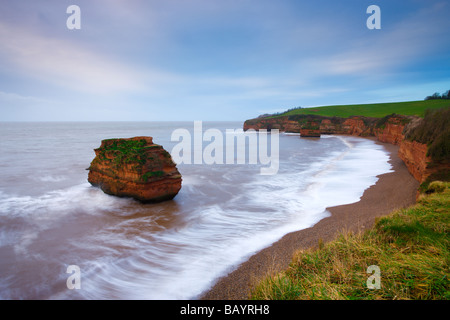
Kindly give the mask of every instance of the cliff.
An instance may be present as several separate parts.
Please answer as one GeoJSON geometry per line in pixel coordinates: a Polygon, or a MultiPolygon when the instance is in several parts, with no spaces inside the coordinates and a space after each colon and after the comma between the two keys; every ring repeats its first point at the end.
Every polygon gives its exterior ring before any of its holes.
{"type": "Polygon", "coordinates": [[[302,128],[305,124],[310,125],[318,124],[319,134],[340,134],[367,137],[376,137],[378,141],[399,145],[399,155],[406,165],[411,174],[421,183],[433,172],[438,170],[431,165],[433,162],[430,156],[428,156],[428,144],[415,141],[410,141],[405,138],[405,133],[410,132],[419,125],[423,119],[413,116],[405,116],[392,114],[383,118],[375,118],[359,116],[353,116],[348,118],[317,116],[319,115],[300,115],[270,118],[263,118],[248,120],[244,122],[244,130],[255,129],[255,130],[266,129],[278,129],[281,131],[302,133],[302,128]]]}
{"type": "Polygon", "coordinates": [[[415,141],[402,140],[400,144],[399,152],[399,156],[403,161],[414,178],[420,182],[423,182],[431,173],[429,165],[432,162],[430,157],[427,156],[428,149],[426,144],[419,143],[415,141]]]}
{"type": "Polygon", "coordinates": [[[111,139],[103,140],[100,147],[94,151],[96,156],[91,163],[89,168],[88,181],[94,186],[100,187],[105,193],[122,197],[131,197],[142,202],[157,202],[171,199],[176,196],[180,189],[182,180],[174,162],[172,160],[170,154],[159,145],[153,143],[152,137],[136,137],[127,139],[111,139]]]}
{"type": "Polygon", "coordinates": [[[252,129],[256,130],[265,129],[269,130],[274,129],[278,129],[283,132],[300,133],[300,129],[308,129],[313,128],[319,130],[321,134],[344,134],[364,136],[368,136],[372,135],[372,125],[378,118],[372,118],[355,116],[350,118],[330,117],[315,115],[295,115],[293,116],[286,116],[271,118],[261,118],[248,120],[244,122],[243,130],[247,130],[252,129]]]}
{"type": "Polygon", "coordinates": [[[261,118],[249,120],[245,121],[243,127],[244,131],[251,129],[258,130],[262,129],[266,129],[270,131],[272,129],[277,129],[284,132],[288,132],[299,133],[300,125],[298,121],[289,119],[292,117],[278,117],[274,118],[261,118]]]}

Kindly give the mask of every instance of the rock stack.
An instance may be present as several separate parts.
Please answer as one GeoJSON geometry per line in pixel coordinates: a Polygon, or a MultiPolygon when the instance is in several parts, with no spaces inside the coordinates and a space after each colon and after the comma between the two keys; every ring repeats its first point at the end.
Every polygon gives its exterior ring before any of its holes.
{"type": "Polygon", "coordinates": [[[142,202],[157,202],[169,200],[175,197],[181,188],[182,181],[181,176],[169,153],[161,146],[153,143],[152,137],[135,137],[126,139],[111,139],[103,140],[100,147],[94,150],[96,155],[89,167],[88,181],[94,186],[100,187],[105,193],[121,197],[130,197],[142,202]]]}

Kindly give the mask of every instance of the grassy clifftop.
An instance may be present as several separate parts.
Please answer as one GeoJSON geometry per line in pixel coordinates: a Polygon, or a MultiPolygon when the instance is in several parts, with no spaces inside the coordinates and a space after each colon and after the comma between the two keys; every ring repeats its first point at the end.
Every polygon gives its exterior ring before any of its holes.
{"type": "Polygon", "coordinates": [[[308,108],[296,109],[277,115],[276,117],[281,116],[286,116],[302,114],[308,114],[326,116],[331,117],[335,116],[345,118],[352,116],[360,116],[380,118],[391,114],[414,115],[423,117],[426,109],[436,109],[450,107],[450,100],[441,99],[443,100],[410,101],[406,102],[384,103],[369,104],[347,105],[328,106],[308,108]]]}
{"type": "Polygon", "coordinates": [[[295,256],[287,270],[261,282],[252,295],[252,299],[280,299],[284,300],[297,299],[385,299],[450,299],[450,241],[449,237],[450,227],[450,183],[436,182],[427,191],[432,194],[422,196],[416,205],[393,213],[389,216],[378,219],[374,227],[361,234],[343,234],[336,240],[326,244],[319,244],[319,248],[300,251],[295,256]],[[367,272],[369,266],[378,266],[380,272],[379,287],[371,289],[368,285],[371,274],[367,272]]]}

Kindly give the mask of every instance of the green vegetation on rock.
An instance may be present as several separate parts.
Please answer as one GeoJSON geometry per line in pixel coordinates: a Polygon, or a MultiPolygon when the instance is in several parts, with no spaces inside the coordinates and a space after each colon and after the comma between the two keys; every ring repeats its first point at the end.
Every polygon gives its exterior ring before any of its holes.
{"type": "Polygon", "coordinates": [[[146,161],[145,154],[145,150],[149,147],[146,147],[147,142],[144,139],[140,140],[126,140],[108,139],[103,141],[103,146],[97,150],[99,151],[99,158],[104,161],[107,160],[113,161],[114,167],[119,168],[122,164],[131,163],[137,162],[143,165],[146,161]]]}
{"type": "Polygon", "coordinates": [[[155,172],[150,171],[145,173],[142,177],[143,181],[146,182],[147,182],[149,178],[156,177],[160,177],[164,175],[164,172],[160,170],[158,171],[153,171],[155,172]]]}
{"type": "Polygon", "coordinates": [[[142,175],[137,182],[147,182],[153,178],[158,178],[164,176],[164,171],[162,170],[164,166],[164,161],[170,161],[170,154],[159,146],[155,144],[149,145],[145,139],[136,140],[128,139],[107,139],[103,141],[101,148],[96,149],[98,156],[94,160],[93,164],[99,164],[102,162],[107,162],[111,167],[110,171],[119,170],[125,165],[132,165],[132,169],[142,175]],[[153,153],[154,149],[161,149],[157,153],[153,153]],[[159,154],[163,156],[165,160],[160,159],[159,154]]]}

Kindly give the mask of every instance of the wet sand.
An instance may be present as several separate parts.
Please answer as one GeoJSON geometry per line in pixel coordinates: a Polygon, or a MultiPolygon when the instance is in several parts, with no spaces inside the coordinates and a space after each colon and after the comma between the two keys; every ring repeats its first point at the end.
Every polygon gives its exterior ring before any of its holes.
{"type": "Polygon", "coordinates": [[[377,142],[385,147],[390,154],[390,162],[395,172],[380,175],[377,183],[365,191],[360,201],[356,203],[328,208],[331,216],[323,219],[313,226],[309,228],[287,234],[281,239],[269,247],[258,252],[227,275],[219,279],[211,289],[203,294],[199,299],[214,300],[241,300],[248,299],[251,291],[257,282],[266,276],[283,270],[287,268],[294,254],[298,250],[317,246],[320,239],[325,242],[333,240],[339,232],[345,231],[357,232],[362,231],[373,226],[376,217],[384,216],[397,209],[403,208],[414,204],[417,190],[419,184],[408,171],[404,163],[398,156],[398,146],[377,142]]]}

